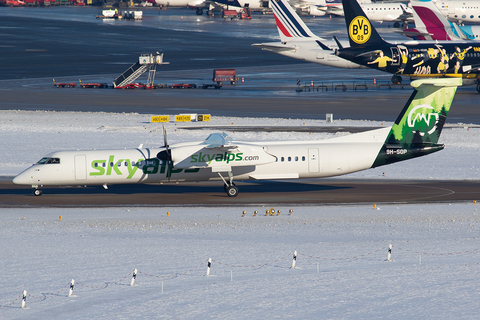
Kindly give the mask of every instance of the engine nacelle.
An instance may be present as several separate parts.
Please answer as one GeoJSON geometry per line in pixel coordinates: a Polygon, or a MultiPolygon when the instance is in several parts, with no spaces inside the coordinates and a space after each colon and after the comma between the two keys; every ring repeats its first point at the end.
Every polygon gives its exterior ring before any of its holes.
{"type": "Polygon", "coordinates": [[[311,5],[313,6],[309,6],[307,12],[308,10],[308,14],[314,16],[324,16],[326,13],[326,11],[318,9],[320,8],[316,6],[311,5]]]}

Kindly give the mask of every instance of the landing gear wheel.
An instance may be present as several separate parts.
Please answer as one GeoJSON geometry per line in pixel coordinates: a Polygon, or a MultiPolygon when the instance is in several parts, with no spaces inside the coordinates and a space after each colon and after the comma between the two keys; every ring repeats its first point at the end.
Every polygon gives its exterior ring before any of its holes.
{"type": "Polygon", "coordinates": [[[480,83],[478,83],[476,87],[477,92],[479,92],[480,94],[480,83]]]}
{"type": "Polygon", "coordinates": [[[197,8],[196,10],[196,14],[199,15],[203,15],[203,9],[201,8],[197,8]]]}
{"type": "Polygon", "coordinates": [[[395,22],[394,25],[395,28],[398,28],[400,26],[399,22],[395,22]]]}
{"type": "Polygon", "coordinates": [[[35,196],[41,196],[42,194],[43,193],[41,189],[35,189],[33,193],[34,193],[35,196]]]}
{"type": "Polygon", "coordinates": [[[230,187],[226,187],[226,192],[229,197],[236,197],[238,195],[238,191],[239,192],[237,187],[233,186],[228,186],[230,187]]]}
{"type": "Polygon", "coordinates": [[[394,84],[401,84],[402,80],[402,77],[398,75],[393,75],[391,79],[391,82],[394,84]]]}

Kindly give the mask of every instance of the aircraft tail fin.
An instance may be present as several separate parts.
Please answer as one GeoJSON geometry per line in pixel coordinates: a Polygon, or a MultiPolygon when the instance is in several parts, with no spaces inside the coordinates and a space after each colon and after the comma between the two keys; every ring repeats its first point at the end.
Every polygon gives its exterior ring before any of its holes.
{"type": "Polygon", "coordinates": [[[356,0],[342,0],[343,7],[347,31],[351,47],[369,46],[382,45],[386,43],[380,36],[356,0]]]}
{"type": "Polygon", "coordinates": [[[295,38],[312,38],[316,40],[321,38],[312,33],[310,29],[308,28],[295,11],[289,4],[287,0],[270,0],[270,6],[273,11],[278,31],[282,42],[286,42],[295,38]]]}
{"type": "Polygon", "coordinates": [[[465,37],[462,31],[455,27],[455,25],[448,21],[433,2],[429,0],[427,1],[412,0],[411,4],[414,11],[414,15],[415,27],[420,30],[424,30],[431,35],[427,40],[458,40],[465,37]]]}
{"type": "Polygon", "coordinates": [[[457,87],[462,85],[462,79],[456,78],[440,78],[438,79],[426,79],[413,81],[411,84],[415,89],[402,111],[396,120],[389,133],[382,148],[375,161],[373,167],[379,166],[429,154],[444,149],[444,144],[437,144],[455,94],[457,87]]]}

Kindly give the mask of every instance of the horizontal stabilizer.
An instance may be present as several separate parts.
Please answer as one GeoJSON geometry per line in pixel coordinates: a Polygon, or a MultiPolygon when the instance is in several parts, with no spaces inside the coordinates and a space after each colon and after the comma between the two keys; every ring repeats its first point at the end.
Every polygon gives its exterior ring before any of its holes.
{"type": "Polygon", "coordinates": [[[262,43],[260,44],[252,44],[252,46],[259,47],[263,50],[274,52],[280,52],[291,51],[295,51],[296,49],[296,47],[292,45],[293,46],[288,46],[281,43],[262,43]]]}
{"type": "Polygon", "coordinates": [[[333,39],[337,45],[339,49],[343,49],[343,47],[339,40],[338,40],[336,36],[333,36],[333,39]]]}
{"type": "Polygon", "coordinates": [[[406,30],[399,31],[395,31],[405,36],[412,37],[421,37],[430,36],[434,35],[432,33],[416,31],[415,29],[404,29],[406,30]]]}

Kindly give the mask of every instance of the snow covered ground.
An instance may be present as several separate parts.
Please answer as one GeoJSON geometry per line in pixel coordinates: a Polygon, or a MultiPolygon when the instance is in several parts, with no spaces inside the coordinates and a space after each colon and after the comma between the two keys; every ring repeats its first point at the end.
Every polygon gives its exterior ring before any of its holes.
{"type": "Polygon", "coordinates": [[[280,216],[265,216],[265,208],[116,208],[61,209],[57,208],[25,209],[2,209],[0,220],[2,250],[0,304],[0,319],[194,319],[205,318],[228,319],[260,319],[283,318],[310,319],[477,319],[480,290],[479,220],[478,205],[464,203],[435,205],[379,205],[376,210],[369,206],[282,207],[280,216]],[[27,290],[27,309],[22,309],[20,297],[23,290],[27,290]],[[386,261],[388,244],[393,244],[392,261],[386,261]],[[67,296],[71,279],[76,280],[72,298],[67,296]],[[138,271],[135,287],[129,286],[135,267],[138,271]],[[208,257],[213,260],[210,275],[206,277],[208,257]],[[298,253],[295,269],[291,269],[294,250],[298,253]],[[259,210],[259,215],[253,217],[253,210],[259,210]],[[247,210],[247,215],[242,218],[242,210],[247,210]],[[288,215],[289,208],[294,210],[292,215],[288,215]]]}
{"type": "MultiPolygon", "coordinates": [[[[193,319],[204,318],[237,319],[253,318],[344,319],[408,318],[427,319],[477,319],[480,294],[480,260],[478,204],[468,203],[411,205],[380,205],[334,206],[284,206],[279,216],[265,216],[266,207],[52,208],[1,208],[0,223],[2,280],[0,284],[0,319],[193,319]],[[21,309],[21,293],[27,289],[27,309],[21,309]],[[386,261],[388,244],[393,244],[392,261],[386,261]],[[139,269],[135,286],[130,286],[133,269],[139,269]],[[67,297],[69,283],[75,279],[73,297],[67,297]],[[210,276],[206,276],[208,257],[213,260],[210,276]],[[291,269],[294,250],[298,252],[295,270],[291,269]]],[[[13,176],[51,151],[77,149],[100,149],[163,145],[162,126],[150,123],[150,115],[130,114],[0,111],[0,129],[2,152],[0,176],[13,176]]],[[[381,177],[411,179],[479,179],[479,128],[459,123],[444,129],[441,140],[447,148],[433,155],[347,176],[374,179],[381,177]]],[[[294,126],[328,125],[323,121],[296,119],[258,119],[214,117],[209,125],[294,126]]],[[[317,134],[286,132],[227,132],[236,140],[283,140],[322,139],[345,133],[317,134]]],[[[168,127],[169,143],[205,139],[213,130],[186,130],[171,123],[168,127]]],[[[390,125],[383,122],[337,120],[331,125],[372,126],[390,125]]],[[[188,126],[200,126],[204,123],[189,123],[188,126]]]]}

